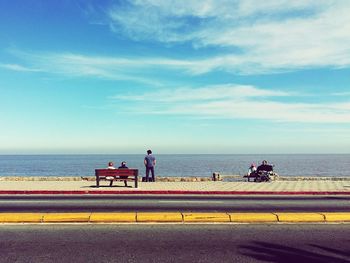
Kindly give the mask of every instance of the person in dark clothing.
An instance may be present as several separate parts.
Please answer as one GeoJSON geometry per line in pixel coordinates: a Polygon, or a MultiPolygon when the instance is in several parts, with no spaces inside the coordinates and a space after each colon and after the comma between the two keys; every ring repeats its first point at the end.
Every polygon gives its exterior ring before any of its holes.
{"type": "Polygon", "coordinates": [[[154,156],[153,157],[152,152],[151,150],[147,150],[147,154],[144,159],[144,164],[146,168],[146,182],[152,181],[153,183],[155,180],[155,175],[154,168],[156,164],[156,160],[154,156]],[[152,175],[152,177],[150,181],[149,174],[150,170],[152,175]]]}
{"type": "MultiPolygon", "coordinates": [[[[121,165],[117,168],[120,169],[128,169],[128,168],[125,161],[121,162],[121,165]]],[[[121,179],[126,179],[129,177],[127,176],[120,176],[121,179]]],[[[124,183],[127,188],[128,184],[127,186],[127,180],[124,180],[124,183]]]]}
{"type": "Polygon", "coordinates": [[[257,172],[257,176],[255,180],[256,181],[270,181],[271,179],[271,175],[273,171],[273,165],[268,164],[268,163],[265,159],[259,167],[258,165],[257,172]]]}
{"type": "Polygon", "coordinates": [[[126,163],[124,160],[122,163],[121,161],[121,165],[117,168],[120,169],[124,168],[128,169],[127,165],[126,167],[126,163]]]}
{"type": "Polygon", "coordinates": [[[257,173],[262,172],[260,171],[272,172],[273,170],[273,166],[269,164],[268,163],[266,160],[264,160],[261,165],[257,167],[257,173]]]}

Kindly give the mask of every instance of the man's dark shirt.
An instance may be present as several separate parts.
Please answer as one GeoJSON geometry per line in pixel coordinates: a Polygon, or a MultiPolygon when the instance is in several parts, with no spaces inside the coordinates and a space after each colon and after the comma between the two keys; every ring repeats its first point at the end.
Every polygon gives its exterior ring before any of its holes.
{"type": "MultiPolygon", "coordinates": [[[[125,165],[122,165],[117,168],[119,169],[127,169],[129,168],[125,165]]],[[[120,178],[125,179],[129,178],[127,177],[129,176],[120,176],[120,178]]]]}
{"type": "Polygon", "coordinates": [[[267,171],[268,172],[273,171],[273,166],[268,164],[265,165],[263,164],[259,166],[258,165],[257,172],[263,171],[267,171]]]}
{"type": "Polygon", "coordinates": [[[147,167],[149,168],[154,167],[155,157],[153,155],[149,154],[150,155],[145,156],[146,166],[147,167]]]}

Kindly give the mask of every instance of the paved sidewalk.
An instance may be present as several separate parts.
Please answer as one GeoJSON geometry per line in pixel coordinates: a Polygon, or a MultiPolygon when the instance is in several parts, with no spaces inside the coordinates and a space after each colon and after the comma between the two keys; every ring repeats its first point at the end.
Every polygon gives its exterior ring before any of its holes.
{"type": "Polygon", "coordinates": [[[205,182],[169,182],[139,183],[139,188],[135,189],[132,182],[129,183],[130,187],[124,187],[122,182],[115,182],[113,186],[109,187],[107,182],[101,182],[101,187],[95,188],[95,182],[89,181],[0,181],[0,194],[93,194],[346,194],[350,194],[350,180],[347,181],[279,181],[258,183],[250,182],[213,182],[209,181],[205,182]]]}

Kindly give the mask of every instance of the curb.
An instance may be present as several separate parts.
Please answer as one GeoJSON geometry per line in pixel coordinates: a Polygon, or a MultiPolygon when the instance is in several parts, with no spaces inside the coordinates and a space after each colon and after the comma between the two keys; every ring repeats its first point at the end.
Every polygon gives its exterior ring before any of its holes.
{"type": "Polygon", "coordinates": [[[125,190],[121,191],[107,190],[0,190],[0,195],[350,195],[350,191],[196,191],[190,190],[188,191],[180,190],[125,190]]]}
{"type": "Polygon", "coordinates": [[[272,223],[350,223],[350,212],[337,212],[305,213],[218,213],[208,213],[154,212],[137,212],[115,213],[91,212],[93,213],[0,213],[0,223],[185,223],[272,223]]]}

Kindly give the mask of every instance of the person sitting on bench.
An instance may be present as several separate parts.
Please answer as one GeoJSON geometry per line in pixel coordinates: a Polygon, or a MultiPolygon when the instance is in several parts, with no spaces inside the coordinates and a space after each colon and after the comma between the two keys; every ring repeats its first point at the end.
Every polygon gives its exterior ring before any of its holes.
{"type": "MultiPolygon", "coordinates": [[[[110,161],[109,163],[108,161],[108,165],[107,169],[117,169],[114,167],[114,163],[110,161]]],[[[107,180],[113,180],[114,178],[110,176],[106,177],[107,180]]]]}
{"type": "Polygon", "coordinates": [[[117,169],[114,167],[114,163],[113,162],[109,162],[108,165],[107,169],[117,169]]]}
{"type": "Polygon", "coordinates": [[[257,176],[256,181],[270,181],[271,179],[271,175],[273,172],[273,165],[268,164],[268,163],[265,159],[259,167],[258,165],[257,172],[257,176]]]}
{"type": "MultiPolygon", "coordinates": [[[[120,167],[119,165],[118,169],[128,169],[128,168],[125,161],[122,161],[120,167]]],[[[120,178],[125,179],[129,178],[127,177],[129,176],[120,176],[120,178]]],[[[125,181],[124,179],[124,183],[126,187],[128,186],[127,183],[126,179],[125,181]]]]}
{"type": "Polygon", "coordinates": [[[255,176],[257,169],[256,165],[253,163],[252,163],[248,170],[247,176],[255,176]]]}
{"type": "Polygon", "coordinates": [[[258,174],[263,171],[268,172],[272,172],[273,170],[273,166],[269,164],[268,163],[265,159],[259,167],[258,165],[257,172],[258,174]]]}

